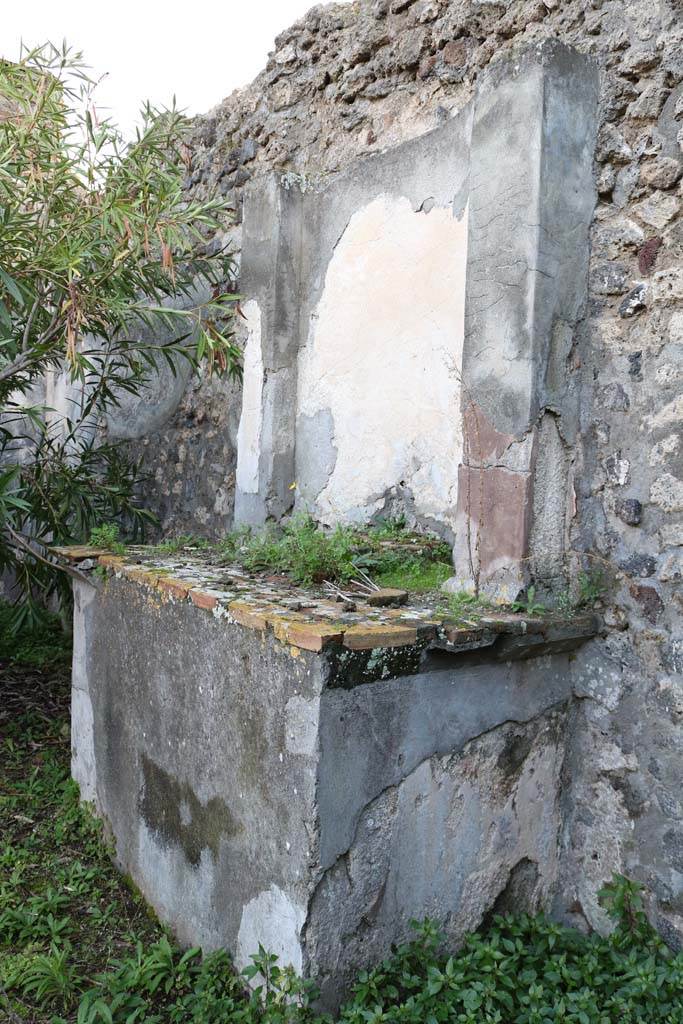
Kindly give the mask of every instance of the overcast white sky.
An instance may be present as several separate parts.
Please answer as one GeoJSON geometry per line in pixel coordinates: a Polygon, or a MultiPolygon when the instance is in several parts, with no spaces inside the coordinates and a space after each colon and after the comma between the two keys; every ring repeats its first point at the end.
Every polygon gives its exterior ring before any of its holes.
{"type": "Polygon", "coordinates": [[[126,135],[130,135],[141,101],[147,99],[158,105],[167,105],[175,92],[178,104],[193,114],[207,111],[237,87],[247,83],[264,67],[275,36],[314,5],[314,0],[135,0],[22,0],[2,3],[0,55],[10,59],[17,58],[21,39],[31,45],[49,41],[60,45],[63,39],[82,52],[97,75],[107,72],[108,76],[97,91],[98,107],[107,107],[126,135]]]}

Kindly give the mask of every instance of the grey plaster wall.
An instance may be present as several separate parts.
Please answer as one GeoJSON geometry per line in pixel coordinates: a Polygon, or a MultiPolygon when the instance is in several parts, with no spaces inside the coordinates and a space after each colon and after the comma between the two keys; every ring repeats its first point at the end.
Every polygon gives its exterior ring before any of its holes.
{"type": "Polygon", "coordinates": [[[472,142],[470,237],[466,323],[467,340],[463,371],[474,400],[499,432],[519,437],[533,426],[546,402],[545,385],[551,339],[559,321],[572,331],[586,302],[588,263],[588,233],[596,198],[592,167],[595,144],[599,79],[597,65],[557,42],[538,45],[521,54],[515,62],[499,62],[480,78],[476,95],[472,142]]]}
{"type": "Polygon", "coordinates": [[[360,811],[351,844],[324,874],[315,890],[306,929],[307,957],[328,1005],[334,1005],[359,968],[377,965],[392,945],[415,936],[410,922],[428,916],[439,923],[453,945],[492,914],[507,909],[534,912],[553,900],[558,872],[558,832],[562,824],[558,797],[564,752],[565,711],[561,708],[518,723],[503,723],[451,752],[427,756],[410,771],[397,773],[396,781],[380,790],[360,811]]]}
{"type": "Polygon", "coordinates": [[[339,665],[333,673],[323,656],[288,647],[273,638],[182,602],[166,600],[136,584],[112,577],[104,584],[76,583],[73,689],[73,772],[84,798],[92,802],[114,838],[117,860],[183,944],[228,948],[242,965],[261,943],[321,984],[325,1006],[336,1006],[357,970],[388,953],[391,943],[409,934],[411,918],[432,915],[457,939],[514,891],[518,906],[534,909],[548,902],[556,888],[561,820],[560,783],[570,686],[566,654],[472,665],[455,655],[439,655],[438,666],[405,676],[400,668],[412,660],[395,658],[389,679],[354,684],[339,665]]]}
{"type": "Polygon", "coordinates": [[[472,739],[507,721],[523,722],[570,698],[567,657],[551,657],[521,661],[432,671],[351,689],[327,689],[322,699],[320,729],[322,760],[318,796],[321,825],[320,854],[322,868],[327,868],[351,847],[362,811],[384,790],[395,786],[431,757],[457,753],[472,739]]]}
{"type": "Polygon", "coordinates": [[[315,829],[315,731],[308,742],[297,717],[295,736],[291,710],[311,702],[313,715],[320,688],[313,657],[304,652],[295,660],[283,645],[261,642],[260,634],[223,622],[186,604],[159,603],[141,589],[113,580],[96,593],[86,584],[76,585],[78,649],[75,662],[74,773],[85,797],[93,800],[115,838],[117,860],[182,942],[212,948],[226,946],[239,955],[240,931],[252,941],[247,907],[253,899],[256,914],[268,893],[280,924],[262,932],[280,954],[300,968],[296,943],[307,901],[310,839],[315,829]],[[92,720],[89,744],[82,718],[92,720]]]}
{"type": "MultiPolygon", "coordinates": [[[[515,61],[501,61],[480,79],[472,102],[438,128],[385,153],[365,158],[323,184],[275,176],[247,193],[243,257],[244,287],[261,311],[264,387],[262,395],[259,482],[247,496],[238,485],[237,520],[256,523],[281,515],[294,501],[324,521],[368,518],[406,498],[407,511],[423,512],[423,521],[451,537],[456,526],[456,588],[479,583],[499,593],[501,573],[515,577],[505,596],[514,600],[532,555],[537,571],[557,553],[540,530],[529,533],[535,516],[530,497],[534,474],[551,473],[565,462],[564,453],[544,444],[523,446],[545,410],[568,420],[562,431],[568,445],[576,433],[576,389],[571,387],[568,364],[552,348],[573,349],[573,333],[586,300],[589,227],[596,196],[592,175],[598,99],[598,65],[557,42],[546,42],[522,51],[515,61]],[[410,307],[391,320],[404,295],[390,291],[411,243],[420,244],[388,197],[407,201],[436,227],[434,210],[446,207],[465,229],[448,237],[434,231],[429,252],[415,254],[411,280],[401,280],[401,292],[412,291],[412,308],[424,305],[423,321],[405,323],[410,307]],[[457,492],[458,465],[484,473],[494,501],[514,504],[512,538],[500,536],[484,511],[457,492]],[[515,488],[506,487],[497,465],[485,465],[479,428],[470,429],[468,409],[525,457],[504,471],[516,474],[515,488]],[[387,222],[401,222],[405,236],[402,247],[387,246],[385,264],[393,255],[394,267],[371,263],[373,248],[382,244],[387,222]],[[491,553],[472,573],[469,536],[485,534],[491,553]],[[465,454],[460,433],[441,450],[449,425],[460,421],[464,404],[465,454]],[[460,309],[439,291],[440,277],[448,277],[450,290],[463,292],[460,309]],[[422,332],[417,361],[404,358],[411,345],[404,333],[422,332]],[[334,476],[351,438],[353,470],[342,466],[340,487],[334,476]],[[369,221],[343,252],[346,236],[361,215],[369,221]],[[368,454],[377,449],[391,476],[374,471],[368,454]],[[392,424],[406,422],[382,449],[392,424]],[[457,382],[443,405],[444,381],[457,382]],[[368,211],[381,199],[383,214],[373,218],[368,211]],[[377,346],[384,357],[375,364],[367,356],[377,346]],[[373,279],[366,294],[360,267],[373,279]],[[405,414],[417,406],[423,409],[417,421],[405,414]],[[386,329],[392,334],[385,352],[381,338],[386,329]],[[359,424],[364,418],[373,424],[365,435],[359,424]],[[397,456],[401,444],[408,444],[405,460],[397,456]],[[299,422],[292,422],[295,393],[299,422]],[[359,317],[346,311],[361,303],[359,317]],[[445,307],[449,315],[432,329],[445,307]],[[431,269],[423,280],[421,262],[431,269]]],[[[547,500],[535,512],[553,538],[565,538],[566,502],[547,500]]]]}

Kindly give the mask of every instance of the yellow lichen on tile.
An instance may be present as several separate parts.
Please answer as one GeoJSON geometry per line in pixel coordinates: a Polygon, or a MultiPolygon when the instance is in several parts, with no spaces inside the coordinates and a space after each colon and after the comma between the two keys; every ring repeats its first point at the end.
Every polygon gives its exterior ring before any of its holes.
{"type": "Polygon", "coordinates": [[[156,587],[159,581],[159,576],[155,573],[146,569],[140,565],[132,565],[124,564],[122,567],[124,575],[133,582],[152,587],[156,587]]]}
{"type": "Polygon", "coordinates": [[[157,584],[157,588],[170,597],[174,597],[178,599],[183,599],[187,598],[192,585],[188,583],[170,576],[158,577],[157,584]]]}
{"type": "Polygon", "coordinates": [[[62,558],[71,562],[76,562],[91,558],[99,558],[100,556],[109,554],[109,548],[95,547],[87,545],[72,545],[70,546],[55,546],[49,548],[50,552],[62,558]]]}
{"type": "Polygon", "coordinates": [[[273,630],[277,639],[317,653],[330,643],[341,643],[343,635],[343,628],[330,624],[311,621],[299,621],[291,619],[273,622],[273,630]]]}
{"type": "Polygon", "coordinates": [[[110,553],[106,553],[98,556],[98,564],[103,567],[119,571],[125,566],[125,560],[122,556],[114,555],[110,553]]]}
{"type": "Polygon", "coordinates": [[[352,650],[366,650],[381,647],[389,647],[409,645],[417,643],[417,629],[413,627],[383,623],[367,623],[348,627],[345,631],[343,639],[344,646],[352,650]]]}
{"type": "Polygon", "coordinates": [[[231,601],[228,607],[228,611],[232,619],[237,623],[246,627],[263,631],[267,628],[269,620],[268,615],[268,610],[261,605],[243,600],[231,601]]]}

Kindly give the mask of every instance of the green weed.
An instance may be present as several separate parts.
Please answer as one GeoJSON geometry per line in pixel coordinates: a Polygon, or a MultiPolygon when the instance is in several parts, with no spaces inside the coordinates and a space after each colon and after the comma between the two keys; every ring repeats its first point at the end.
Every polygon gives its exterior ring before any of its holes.
{"type": "Polygon", "coordinates": [[[598,601],[604,597],[609,587],[609,582],[604,571],[598,568],[585,572],[581,572],[578,577],[578,599],[577,603],[578,607],[591,607],[598,601]]]}
{"type": "Polygon", "coordinates": [[[400,539],[405,532],[407,528],[405,516],[401,515],[394,517],[381,517],[372,523],[371,530],[373,536],[379,540],[396,538],[400,539]]]}
{"type": "Polygon", "coordinates": [[[407,558],[400,567],[379,571],[374,577],[375,582],[382,587],[398,588],[416,593],[424,593],[436,590],[453,574],[453,567],[450,562],[432,561],[427,559],[407,558]]]}
{"type": "Polygon", "coordinates": [[[352,579],[355,573],[354,560],[356,533],[349,527],[339,526],[327,532],[307,515],[298,515],[286,524],[279,535],[272,530],[268,529],[248,537],[241,548],[240,557],[246,567],[253,570],[268,570],[288,573],[294,582],[304,586],[328,580],[342,583],[352,579]]]}
{"type": "Polygon", "coordinates": [[[474,595],[464,590],[448,595],[443,611],[445,615],[457,622],[474,622],[484,613],[491,608],[491,602],[482,595],[474,595]]]}
{"type": "Polygon", "coordinates": [[[543,614],[547,609],[543,604],[535,600],[536,590],[535,585],[528,586],[525,596],[521,599],[515,602],[510,606],[514,612],[521,613],[531,616],[543,614]]]}
{"type": "Polygon", "coordinates": [[[89,543],[91,547],[104,548],[115,554],[123,555],[125,552],[125,545],[119,538],[119,528],[117,524],[109,522],[98,526],[91,531],[89,543]]]}

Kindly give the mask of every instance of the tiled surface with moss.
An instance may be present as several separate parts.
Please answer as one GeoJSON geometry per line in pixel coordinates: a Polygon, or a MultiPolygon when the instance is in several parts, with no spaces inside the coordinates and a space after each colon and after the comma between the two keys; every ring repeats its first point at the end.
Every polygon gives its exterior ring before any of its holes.
{"type": "Polygon", "coordinates": [[[211,562],[211,549],[184,550],[171,555],[160,555],[157,548],[129,547],[123,555],[108,553],[95,548],[79,547],[58,549],[58,553],[78,566],[95,584],[106,585],[107,576],[113,575],[155,592],[161,600],[190,602],[200,609],[250,629],[270,632],[284,644],[315,652],[334,646],[356,651],[381,648],[431,645],[455,653],[493,646],[501,637],[517,638],[518,645],[533,646],[589,637],[596,632],[597,622],[593,614],[577,614],[569,618],[550,614],[531,615],[469,602],[460,609],[439,592],[406,594],[400,606],[377,606],[371,593],[356,591],[351,583],[333,595],[320,586],[303,587],[292,582],[286,575],[252,571],[234,565],[222,566],[211,562]]]}

